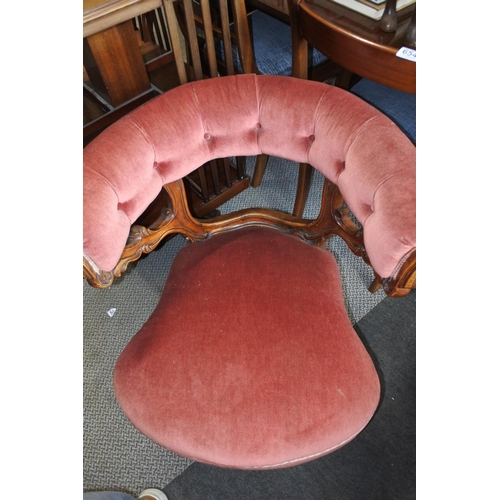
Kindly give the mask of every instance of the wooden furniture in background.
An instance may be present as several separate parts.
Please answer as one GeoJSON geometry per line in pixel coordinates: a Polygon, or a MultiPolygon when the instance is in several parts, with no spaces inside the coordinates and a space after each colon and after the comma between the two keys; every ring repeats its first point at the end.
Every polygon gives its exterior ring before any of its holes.
{"type": "MultiPolygon", "coordinates": [[[[84,145],[88,143],[106,127],[134,108],[159,94],[160,90],[151,85],[149,76],[135,25],[135,19],[156,9],[161,9],[161,0],[147,0],[138,2],[133,0],[83,0],[83,56],[84,76],[84,145]],[[87,115],[85,111],[85,106],[98,108],[96,113],[87,115]]],[[[173,61],[173,55],[169,53],[163,63],[173,61]]]]}
{"type": "MultiPolygon", "coordinates": [[[[293,31],[294,54],[296,63],[295,76],[307,79],[307,45],[312,45],[352,74],[363,77],[405,92],[416,93],[416,65],[414,61],[395,56],[402,45],[408,26],[415,11],[416,3],[398,12],[397,30],[389,33],[381,30],[378,22],[360,15],[364,21],[361,25],[358,21],[348,21],[339,10],[331,8],[337,5],[328,0],[289,0],[289,9],[293,31]]],[[[349,88],[349,81],[344,81],[340,86],[349,88]]]]}
{"type": "Polygon", "coordinates": [[[404,46],[412,49],[416,49],[416,11],[415,11],[407,28],[403,42],[404,46]]]}
{"type": "Polygon", "coordinates": [[[397,0],[386,0],[385,6],[382,17],[380,20],[379,25],[380,29],[385,32],[392,32],[396,31],[398,22],[397,19],[397,0]]]}
{"type": "MultiPolygon", "coordinates": [[[[347,89],[357,80],[352,78],[352,74],[362,77],[376,76],[375,80],[401,90],[415,93],[415,64],[400,58],[395,58],[396,51],[403,45],[405,36],[416,10],[416,3],[397,12],[397,28],[395,32],[386,33],[380,29],[379,22],[362,15],[330,0],[303,0],[298,8],[306,13],[308,24],[313,24],[319,31],[313,34],[312,29],[307,28],[309,36],[308,42],[334,61],[340,61],[339,64],[346,70],[343,80],[335,84],[347,89]],[[343,50],[349,51],[342,55],[343,50]]],[[[288,0],[246,0],[251,5],[291,24],[288,0]]],[[[300,66],[294,75],[303,74],[308,57],[301,46],[298,50],[300,55],[297,61],[300,66]]],[[[294,54],[298,49],[294,44],[294,54]]]]}

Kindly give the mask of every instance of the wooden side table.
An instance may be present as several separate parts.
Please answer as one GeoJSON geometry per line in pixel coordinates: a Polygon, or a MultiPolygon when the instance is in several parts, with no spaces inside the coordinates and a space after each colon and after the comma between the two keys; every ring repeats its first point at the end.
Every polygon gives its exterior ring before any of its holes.
{"type": "MultiPolygon", "coordinates": [[[[364,65],[370,68],[370,72],[378,72],[379,81],[391,87],[415,94],[416,88],[415,63],[395,57],[397,50],[404,45],[409,27],[415,20],[416,2],[396,12],[397,26],[394,31],[386,32],[380,28],[380,22],[345,7],[331,0],[301,0],[301,6],[310,10],[320,19],[325,21],[314,34],[318,41],[316,45],[309,39],[309,43],[329,57],[328,50],[336,51],[336,57],[330,58],[346,70],[338,85],[345,88],[350,86],[353,82],[350,75],[358,75],[357,69],[364,65]],[[335,40],[331,34],[335,30],[342,31],[350,34],[351,42],[349,46],[342,45],[338,36],[335,40]],[[397,70],[393,69],[394,65],[398,66],[397,70]]],[[[251,5],[285,22],[290,24],[290,14],[288,0],[245,0],[251,5]]],[[[362,73],[358,76],[367,76],[362,73]]]]}
{"type": "Polygon", "coordinates": [[[83,63],[94,92],[108,105],[109,113],[85,125],[84,130],[84,144],[87,143],[105,127],[134,108],[159,94],[151,85],[137,39],[132,19],[135,17],[161,7],[161,0],[84,0],[83,7],[83,63]]]}

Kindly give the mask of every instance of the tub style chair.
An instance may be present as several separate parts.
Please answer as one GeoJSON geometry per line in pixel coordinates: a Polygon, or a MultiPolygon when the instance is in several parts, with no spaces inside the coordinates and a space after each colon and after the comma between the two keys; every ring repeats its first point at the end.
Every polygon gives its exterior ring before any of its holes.
{"type": "Polygon", "coordinates": [[[181,233],[189,242],[175,258],[156,309],[119,356],[114,369],[115,396],[124,413],[138,431],[165,448],[196,461],[223,467],[243,469],[269,469],[298,465],[336,450],[356,437],[370,421],[380,401],[380,380],[373,360],[350,323],[343,300],[340,274],[334,256],[325,247],[326,239],[341,236],[353,252],[374,268],[374,284],[391,296],[403,296],[416,286],[415,146],[385,115],[349,92],[321,83],[289,77],[245,74],[190,82],[159,96],[110,126],[84,149],[83,274],[92,286],[105,288],[118,278],[125,279],[128,264],[156,247],[165,236],[181,233]],[[212,158],[268,154],[310,164],[326,177],[318,218],[310,220],[261,207],[245,209],[210,219],[195,219],[188,210],[182,177],[212,158]],[[146,228],[133,223],[163,188],[171,202],[153,226],[146,228]]]}

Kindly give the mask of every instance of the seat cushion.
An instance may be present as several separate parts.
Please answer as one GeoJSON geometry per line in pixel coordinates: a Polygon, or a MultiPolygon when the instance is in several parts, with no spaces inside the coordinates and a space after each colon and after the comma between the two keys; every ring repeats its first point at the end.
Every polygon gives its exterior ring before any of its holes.
{"type": "Polygon", "coordinates": [[[413,143],[416,143],[416,95],[408,93],[388,87],[365,78],[363,78],[351,88],[351,92],[372,105],[391,119],[407,136],[413,143]]]}
{"type": "Polygon", "coordinates": [[[265,228],[248,228],[214,236],[209,240],[189,244],[180,251],[173,262],[161,299],[152,315],[123,351],[115,365],[114,382],[116,397],[125,414],[138,430],[160,445],[190,459],[218,466],[245,469],[260,469],[285,467],[308,461],[337,449],[351,440],[366,426],[378,405],[380,394],[379,378],[371,358],[351,325],[344,306],[338,268],[333,255],[294,236],[265,228]]]}

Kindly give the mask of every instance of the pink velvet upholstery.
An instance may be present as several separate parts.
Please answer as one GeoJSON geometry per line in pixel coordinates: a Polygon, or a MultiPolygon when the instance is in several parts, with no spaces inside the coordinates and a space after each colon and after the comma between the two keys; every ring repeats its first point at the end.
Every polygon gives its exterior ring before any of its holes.
{"type": "Polygon", "coordinates": [[[162,185],[182,177],[209,160],[218,157],[258,155],[264,153],[300,162],[308,162],[339,186],[351,210],[364,227],[364,242],[373,268],[382,278],[391,276],[402,257],[416,246],[415,187],[415,150],[413,145],[389,119],[355,96],[337,88],[321,83],[278,76],[239,75],[194,82],[171,90],[133,112],[107,129],[84,149],[84,253],[100,270],[109,271],[116,265],[126,242],[131,225],[161,190],[162,185]]]}
{"type": "Polygon", "coordinates": [[[225,467],[266,469],[296,465],[329,453],[353,439],[368,423],[378,405],[380,393],[379,379],[371,359],[351,325],[344,306],[339,272],[333,254],[273,229],[250,228],[215,236],[209,240],[184,247],[174,261],[161,299],[153,314],[119,357],[114,374],[116,396],[125,414],[140,431],[160,445],[194,460],[225,467]]]}

